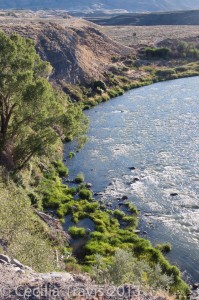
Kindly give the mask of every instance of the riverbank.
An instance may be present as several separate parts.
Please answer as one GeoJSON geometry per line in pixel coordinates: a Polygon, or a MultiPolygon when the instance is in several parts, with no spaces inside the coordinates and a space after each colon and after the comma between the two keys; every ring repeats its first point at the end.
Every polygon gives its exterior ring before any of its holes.
{"type": "MultiPolygon", "coordinates": [[[[123,76],[118,75],[114,74],[110,74],[105,82],[99,81],[95,83],[95,85],[99,84],[97,95],[94,91],[93,95],[83,102],[83,109],[88,109],[94,107],[100,103],[105,102],[113,98],[123,95],[127,91],[160,82],[190,77],[199,76],[199,62],[171,61],[165,62],[167,61],[152,61],[152,62],[140,59],[142,60],[136,60],[134,64],[132,61],[132,69],[127,71],[123,76]],[[101,89],[100,85],[104,85],[104,89],[101,89]],[[138,63],[139,67],[135,67],[138,63]]],[[[118,74],[120,71],[118,69],[118,74]]]]}
{"type": "MultiPolygon", "coordinates": [[[[164,247],[154,248],[150,242],[137,236],[137,209],[128,201],[125,194],[119,200],[118,207],[108,207],[103,203],[94,200],[88,184],[84,184],[82,175],[78,176],[75,181],[78,185],[73,188],[63,183],[60,177],[68,176],[68,170],[59,159],[61,157],[60,150],[62,146],[61,141],[71,139],[85,133],[87,122],[81,114],[80,106],[71,103],[69,99],[60,94],[60,99],[67,111],[59,110],[61,116],[52,122],[47,121],[49,142],[44,146],[42,142],[42,136],[33,141],[35,155],[31,154],[20,167],[11,173],[2,168],[1,208],[1,229],[2,235],[1,246],[4,251],[21,258],[23,262],[35,267],[39,272],[52,270],[56,268],[57,257],[61,257],[60,261],[62,269],[71,269],[75,272],[85,271],[90,272],[93,268],[97,268],[99,277],[96,279],[101,281],[100,274],[104,272],[110,281],[113,274],[109,267],[114,268],[118,252],[129,259],[131,269],[127,275],[124,271],[118,273],[130,276],[128,282],[133,282],[137,264],[140,266],[137,278],[142,285],[151,286],[155,289],[165,289],[169,288],[172,293],[177,293],[179,289],[183,296],[188,290],[188,286],[182,281],[180,271],[175,267],[169,264],[161,252],[168,248],[164,247]],[[68,229],[73,240],[82,243],[81,254],[78,261],[73,255],[68,243],[57,231],[54,235],[49,227],[34,214],[35,210],[43,209],[49,213],[56,213],[60,218],[70,217],[75,224],[68,229]],[[94,226],[91,231],[75,226],[86,219],[94,226]],[[63,131],[56,123],[59,119],[64,121],[63,131]],[[53,140],[51,132],[56,135],[53,140]],[[97,264],[100,256],[100,265],[97,264]],[[82,120],[78,119],[82,116],[82,120]]],[[[87,100],[95,106],[92,96],[105,100],[123,94],[124,90],[130,88],[151,83],[151,77],[145,77],[148,71],[152,75],[152,70],[142,70],[140,66],[135,66],[139,61],[130,59],[129,67],[124,67],[124,60],[118,61],[118,57],[112,57],[113,63],[113,70],[106,73],[107,82],[100,80],[96,80],[89,85],[75,86],[83,90],[83,98],[76,102],[85,106],[87,100]],[[128,73],[128,81],[126,76],[121,76],[120,72],[128,73]],[[139,81],[134,80],[138,73],[139,81]]],[[[145,49],[144,53],[140,53],[140,61],[150,61],[149,52],[158,56],[166,50],[160,49],[145,49]]],[[[163,69],[157,74],[165,80],[167,74],[174,76],[174,72],[163,69]]],[[[42,125],[48,112],[35,122],[42,125]]],[[[126,277],[120,277],[114,280],[122,284],[126,277]]],[[[19,131],[25,140],[27,131],[19,131]]],[[[18,155],[13,163],[17,164],[21,157],[18,155]]],[[[121,47],[121,51],[129,50],[121,47]]],[[[18,148],[20,144],[12,144],[18,148]]],[[[28,147],[33,145],[27,142],[28,147]]],[[[54,31],[58,28],[54,25],[54,31]]],[[[11,149],[13,154],[17,152],[11,149]]],[[[69,93],[73,102],[72,94],[69,93]]],[[[10,126],[14,125],[11,121],[10,126]]],[[[155,81],[157,73],[154,77],[155,81]]]]}

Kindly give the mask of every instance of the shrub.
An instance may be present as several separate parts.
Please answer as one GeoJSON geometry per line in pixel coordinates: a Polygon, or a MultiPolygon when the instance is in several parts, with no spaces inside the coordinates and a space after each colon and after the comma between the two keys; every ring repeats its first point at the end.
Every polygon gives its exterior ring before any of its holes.
{"type": "Polygon", "coordinates": [[[87,204],[84,208],[85,211],[89,213],[95,212],[99,207],[99,204],[97,203],[89,203],[91,204],[87,204]]]}
{"type": "Polygon", "coordinates": [[[117,217],[117,219],[121,220],[125,217],[125,213],[117,209],[118,210],[115,210],[113,214],[116,219],[117,217]]]}
{"type": "Polygon", "coordinates": [[[167,290],[167,288],[173,284],[173,278],[163,273],[160,265],[156,265],[153,269],[145,260],[139,261],[135,257],[130,251],[118,249],[115,253],[115,255],[109,265],[106,264],[103,259],[100,255],[96,255],[96,262],[91,271],[92,276],[98,284],[108,284],[112,283],[118,286],[127,283],[137,285],[141,285],[145,287],[152,286],[156,290],[162,289],[167,290]]]}
{"type": "Polygon", "coordinates": [[[132,203],[128,202],[124,204],[128,210],[130,212],[134,214],[138,215],[138,210],[137,209],[132,203]]]}
{"type": "Polygon", "coordinates": [[[123,95],[125,91],[123,89],[119,88],[116,89],[117,95],[123,95]]]}
{"type": "Polygon", "coordinates": [[[137,227],[138,223],[137,218],[134,216],[124,216],[122,219],[123,223],[124,221],[128,226],[137,227]]]}
{"type": "Polygon", "coordinates": [[[94,241],[90,240],[86,245],[85,247],[86,255],[99,254],[106,255],[113,255],[115,251],[115,250],[109,243],[101,241],[94,241]]]}
{"type": "Polygon", "coordinates": [[[167,253],[171,251],[172,249],[172,247],[170,243],[164,243],[162,244],[158,244],[157,243],[156,248],[162,252],[163,253],[167,253]]]}
{"type": "Polygon", "coordinates": [[[168,48],[164,47],[162,48],[147,48],[145,49],[145,53],[147,58],[160,58],[164,59],[168,58],[171,53],[171,50],[168,48]]]}
{"type": "Polygon", "coordinates": [[[88,110],[92,107],[90,105],[86,104],[85,106],[84,104],[83,110],[88,110]]]}
{"type": "Polygon", "coordinates": [[[92,192],[90,190],[86,189],[81,189],[79,193],[79,195],[80,199],[89,200],[93,199],[92,198],[92,192]]]}
{"type": "Polygon", "coordinates": [[[108,90],[108,96],[109,94],[110,98],[114,98],[118,96],[118,92],[115,90],[108,90]]]}
{"type": "Polygon", "coordinates": [[[45,179],[42,180],[38,188],[38,194],[39,192],[42,196],[42,199],[44,208],[50,208],[57,209],[62,202],[68,201],[72,198],[67,187],[61,183],[61,181],[58,177],[56,181],[45,179]]]}
{"type": "Polygon", "coordinates": [[[157,76],[164,77],[168,77],[173,75],[177,73],[176,72],[175,69],[160,69],[162,70],[157,70],[156,73],[157,76]]]}
{"type": "Polygon", "coordinates": [[[83,183],[84,181],[84,177],[83,173],[80,173],[76,176],[75,181],[77,183],[83,183]]]}
{"type": "Polygon", "coordinates": [[[68,214],[69,210],[68,209],[68,205],[66,204],[60,204],[58,209],[57,210],[57,214],[59,218],[62,218],[68,214]]]}
{"type": "Polygon", "coordinates": [[[62,161],[58,161],[53,163],[55,167],[57,172],[58,172],[59,176],[62,177],[68,176],[68,172],[69,172],[68,168],[64,165],[62,161]]]}
{"type": "Polygon", "coordinates": [[[95,231],[91,233],[91,239],[95,241],[101,241],[108,242],[108,236],[106,234],[96,231],[95,231]]]}
{"type": "Polygon", "coordinates": [[[137,255],[143,254],[144,253],[151,247],[151,243],[147,240],[143,239],[139,239],[137,243],[134,245],[133,250],[137,255]]]}
{"type": "Polygon", "coordinates": [[[71,195],[75,195],[77,193],[77,189],[74,187],[73,187],[69,189],[69,191],[71,195]]]}
{"type": "Polygon", "coordinates": [[[110,100],[110,98],[108,94],[103,94],[102,97],[102,102],[108,102],[106,101],[110,100]]]}
{"type": "Polygon", "coordinates": [[[86,230],[85,228],[74,227],[70,227],[68,230],[69,234],[73,237],[71,238],[77,239],[81,237],[83,237],[87,235],[86,230]]]}

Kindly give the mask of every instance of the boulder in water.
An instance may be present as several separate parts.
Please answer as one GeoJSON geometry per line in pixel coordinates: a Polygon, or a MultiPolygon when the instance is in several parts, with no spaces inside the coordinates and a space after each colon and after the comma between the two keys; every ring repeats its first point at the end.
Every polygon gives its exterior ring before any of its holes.
{"type": "Polygon", "coordinates": [[[173,197],[175,196],[178,196],[178,193],[174,192],[169,195],[173,197]]]}

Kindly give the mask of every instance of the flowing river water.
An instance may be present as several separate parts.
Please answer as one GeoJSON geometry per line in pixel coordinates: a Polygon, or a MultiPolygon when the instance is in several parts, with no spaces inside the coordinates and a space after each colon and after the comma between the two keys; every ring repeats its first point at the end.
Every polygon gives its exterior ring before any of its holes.
{"type": "Polygon", "coordinates": [[[170,261],[180,267],[185,277],[193,281],[199,281],[199,77],[195,77],[159,83],[129,91],[124,95],[102,104],[86,112],[90,120],[89,141],[85,146],[71,161],[67,157],[73,147],[73,143],[65,145],[65,157],[70,170],[70,175],[72,179],[80,172],[84,173],[86,181],[93,183],[93,191],[102,192],[101,198],[114,202],[124,194],[140,209],[139,226],[142,235],[147,238],[154,244],[165,242],[170,242],[173,248],[168,257],[170,261]],[[130,170],[129,167],[135,167],[135,170],[130,170]],[[173,192],[177,196],[170,196],[173,192]],[[134,178],[140,179],[135,182],[134,178]]]}

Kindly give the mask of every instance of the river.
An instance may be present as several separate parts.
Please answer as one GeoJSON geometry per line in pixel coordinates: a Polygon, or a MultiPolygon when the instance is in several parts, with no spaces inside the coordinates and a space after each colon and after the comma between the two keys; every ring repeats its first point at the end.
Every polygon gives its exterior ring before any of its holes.
{"type": "Polygon", "coordinates": [[[122,195],[127,195],[140,211],[139,226],[142,235],[149,239],[154,245],[163,242],[170,242],[173,248],[168,257],[170,261],[180,267],[186,278],[192,281],[199,281],[199,140],[199,77],[195,77],[159,83],[129,91],[124,95],[111,100],[85,112],[90,120],[89,141],[81,151],[72,159],[68,160],[68,154],[73,148],[73,143],[65,145],[65,157],[70,170],[70,175],[72,179],[80,172],[84,173],[86,181],[93,183],[93,191],[102,192],[102,198],[114,202],[122,195]],[[134,178],[138,177],[139,181],[134,182],[134,178]],[[130,170],[129,167],[135,167],[135,170],[130,170]],[[177,196],[170,196],[175,192],[177,196]]]}

